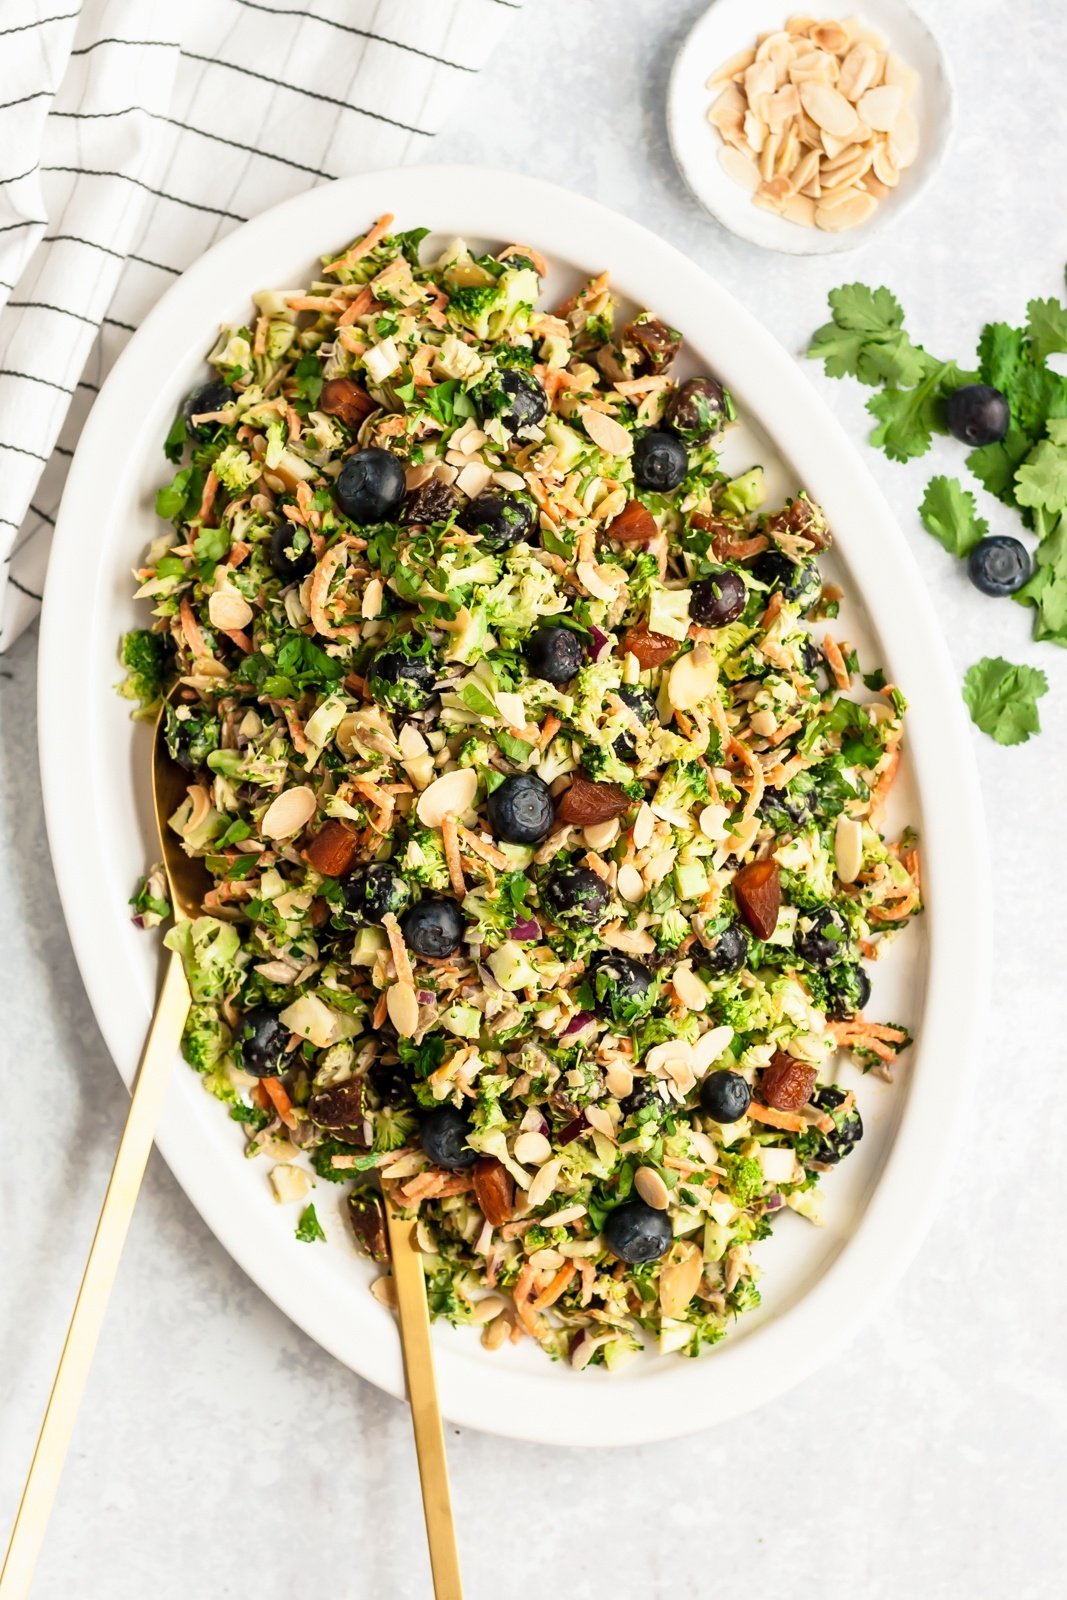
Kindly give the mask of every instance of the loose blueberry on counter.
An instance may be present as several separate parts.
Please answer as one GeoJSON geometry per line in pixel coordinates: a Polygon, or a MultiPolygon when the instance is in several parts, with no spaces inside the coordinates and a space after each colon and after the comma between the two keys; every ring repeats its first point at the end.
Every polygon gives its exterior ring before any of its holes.
{"type": "Polygon", "coordinates": [[[814,560],[806,560],[798,565],[792,561],[780,550],[770,549],[760,554],[753,563],[752,572],[757,579],[772,589],[778,588],[784,600],[799,604],[804,610],[817,599],[822,590],[822,577],[814,560]]]}
{"type": "Polygon", "coordinates": [[[864,967],[858,963],[841,963],[827,974],[827,1007],[829,1016],[835,1020],[847,1020],[865,1008],[870,998],[871,990],[871,981],[864,967]]]}
{"type": "Polygon", "coordinates": [[[1009,536],[998,535],[985,538],[973,547],[968,558],[968,571],[972,583],[985,594],[996,597],[1013,594],[1027,582],[1031,575],[1031,561],[1028,552],[1019,540],[1009,536]]]}
{"type": "Polygon", "coordinates": [[[535,523],[536,508],[529,498],[520,494],[509,494],[502,491],[488,491],[470,501],[459,514],[459,524],[468,531],[478,534],[486,548],[495,552],[502,552],[521,542],[529,542],[535,523]]]}
{"type": "Polygon", "coordinates": [[[843,919],[833,906],[824,906],[813,912],[801,912],[794,938],[794,948],[800,957],[816,967],[825,967],[839,959],[847,952],[848,930],[843,919]]]}
{"type": "Polygon", "coordinates": [[[192,420],[194,416],[222,410],[233,403],[236,398],[236,391],[229,385],[220,380],[210,381],[191,392],[183,403],[182,413],[188,433],[195,438],[207,439],[220,427],[219,423],[204,423],[194,427],[192,420]]]}
{"type": "Polygon", "coordinates": [[[721,1069],[710,1073],[704,1078],[699,1091],[700,1104],[703,1110],[718,1123],[726,1125],[736,1122],[745,1115],[752,1097],[749,1085],[741,1075],[728,1069],[721,1069]]]}
{"type": "Polygon", "coordinates": [[[827,1164],[836,1164],[850,1153],[861,1139],[864,1131],[861,1115],[855,1105],[840,1122],[835,1112],[846,1098],[845,1092],[835,1086],[827,1086],[817,1091],[812,1102],[818,1109],[830,1115],[834,1121],[834,1131],[820,1134],[811,1158],[827,1164]]]}
{"type": "Polygon", "coordinates": [[[270,545],[270,559],[275,572],[288,583],[299,580],[312,571],[316,563],[315,554],[309,539],[302,550],[294,550],[293,545],[299,530],[295,524],[284,519],[272,533],[270,545]]]}
{"type": "Polygon", "coordinates": [[[590,868],[578,866],[557,870],[542,884],[540,892],[541,902],[555,921],[583,925],[598,925],[607,913],[610,903],[610,891],[604,881],[590,868]]]}
{"type": "Polygon", "coordinates": [[[636,959],[609,949],[601,949],[592,954],[587,967],[587,976],[594,993],[598,1012],[603,1016],[609,1016],[617,1020],[625,1020],[625,1013],[632,1012],[634,1003],[644,1000],[654,979],[649,969],[636,959]]]}
{"type": "Polygon", "coordinates": [[[489,794],[487,805],[488,820],[494,837],[505,842],[528,845],[539,844],[549,835],[554,819],[554,801],[548,785],[534,773],[511,774],[489,794]]]}
{"type": "Polygon", "coordinates": [[[946,419],[949,432],[961,442],[974,446],[982,446],[1003,440],[1010,424],[1010,410],[1005,396],[994,387],[984,384],[964,385],[950,394],[946,404],[946,419]]]}
{"type": "Polygon", "coordinates": [[[400,921],[401,932],[408,947],[418,955],[434,959],[443,959],[455,953],[461,942],[466,926],[460,907],[452,900],[437,896],[428,896],[406,911],[400,921]]]}
{"type": "Polygon", "coordinates": [[[286,1047],[292,1031],[281,1022],[278,1010],[266,1005],[258,1005],[243,1016],[235,1032],[235,1043],[242,1070],[258,1078],[281,1076],[288,1066],[286,1047]]]}
{"type": "Polygon", "coordinates": [[[745,964],[748,953],[748,936],[739,922],[731,922],[720,932],[714,946],[704,959],[704,963],[713,976],[720,977],[730,976],[740,971],[745,964]]]}
{"type": "Polygon", "coordinates": [[[659,430],[654,430],[645,434],[637,441],[632,458],[634,480],[639,488],[660,493],[672,491],[682,482],[688,470],[688,456],[685,447],[675,435],[659,430]]]}
{"type": "Polygon", "coordinates": [[[413,656],[401,648],[386,647],[373,656],[366,673],[366,682],[375,701],[403,710],[413,711],[422,710],[432,697],[436,686],[438,671],[436,663],[428,656],[413,656]]]}
{"type": "Polygon", "coordinates": [[[374,863],[367,867],[357,869],[344,882],[342,892],[344,909],[341,914],[346,921],[379,925],[387,913],[399,914],[410,904],[411,892],[405,880],[396,873],[388,863],[374,863]]]}
{"type": "Polygon", "coordinates": [[[603,1226],[603,1237],[608,1247],[616,1257],[628,1264],[638,1265],[653,1261],[663,1256],[672,1242],[673,1229],[667,1212],[655,1209],[639,1200],[624,1203],[608,1213],[603,1226]]]}
{"type": "Polygon", "coordinates": [[[709,377],[695,377],[681,384],[670,397],[664,411],[663,426],[689,444],[704,444],[714,437],[732,417],[733,409],[721,384],[709,377]]]}
{"type": "Polygon", "coordinates": [[[570,629],[560,625],[548,625],[537,630],[527,640],[524,653],[529,671],[534,676],[556,685],[571,681],[583,663],[584,653],[579,637],[570,629]]]}
{"type": "Polygon", "coordinates": [[[336,494],[342,510],[349,519],[361,526],[387,521],[401,506],[406,494],[406,481],[404,468],[399,459],[388,450],[377,448],[368,448],[357,451],[346,458],[336,482],[336,494]]]}
{"type": "Polygon", "coordinates": [[[715,569],[708,577],[693,584],[690,591],[690,618],[703,627],[718,628],[729,624],[741,615],[747,602],[748,590],[741,573],[729,568],[715,569]]]}
{"type": "Polygon", "coordinates": [[[505,409],[496,414],[510,433],[521,432],[542,422],[548,413],[548,402],[543,386],[533,374],[523,369],[509,368],[499,375],[499,386],[509,401],[505,409]]]}
{"type": "Polygon", "coordinates": [[[421,1120],[419,1135],[423,1150],[434,1165],[451,1170],[458,1170],[471,1166],[478,1158],[478,1152],[472,1149],[467,1142],[472,1127],[460,1109],[447,1105],[428,1112],[421,1120]]]}
{"type": "MultiPolygon", "coordinates": [[[[658,718],[655,698],[650,691],[639,685],[622,684],[618,690],[619,698],[637,717],[643,726],[647,727],[658,718]]],[[[617,736],[613,744],[613,750],[618,759],[625,762],[631,762],[636,759],[637,749],[633,736],[627,731],[617,736]]]]}

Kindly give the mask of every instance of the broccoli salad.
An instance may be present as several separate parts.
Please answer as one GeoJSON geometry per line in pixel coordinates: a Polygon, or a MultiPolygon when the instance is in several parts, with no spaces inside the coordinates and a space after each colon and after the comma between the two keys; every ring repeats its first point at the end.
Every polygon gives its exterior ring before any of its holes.
{"type": "MultiPolygon", "coordinates": [[[[381,1186],[417,1221],[433,1314],[478,1327],[488,1349],[531,1336],[554,1358],[615,1368],[642,1346],[695,1355],[759,1300],[759,1246],[785,1208],[818,1223],[820,1181],[863,1135],[855,1092],[834,1082],[843,1054],[884,1077],[910,1037],[902,1024],[868,1019],[869,963],[922,907],[915,838],[886,836],[883,809],[900,760],[904,697],[829,629],[842,598],[817,565],[832,538],[823,513],[805,494],[768,506],[761,466],[729,477],[717,454],[736,407],[714,375],[673,376],[683,338],[651,312],[623,312],[604,273],[551,310],[539,306],[546,262],[526,245],[480,255],[458,239],[426,260],[425,230],[394,232],[386,215],[302,288],[260,292],[246,326],[224,328],[209,358],[214,375],[186,399],[164,446],[177,472],[156,498],[166,524],[135,576],[153,620],[124,639],[125,693],[165,720],[167,749],[188,774],[187,796],[169,823],[210,874],[201,914],[165,935],[183,957],[194,998],[183,1051],[263,1161],[278,1201],[303,1205],[297,1238],[324,1237],[308,1197],[316,1185],[339,1183],[359,1248],[387,1265],[381,1186]]],[[[153,870],[133,902],[144,926],[168,917],[165,878],[153,870]]]]}

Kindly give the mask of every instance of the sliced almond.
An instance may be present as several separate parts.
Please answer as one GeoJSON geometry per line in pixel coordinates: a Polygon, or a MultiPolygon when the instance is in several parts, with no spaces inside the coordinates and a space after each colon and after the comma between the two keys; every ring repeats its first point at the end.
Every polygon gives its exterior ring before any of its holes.
{"type": "Polygon", "coordinates": [[[384,595],[384,587],[381,578],[373,578],[368,583],[364,591],[361,603],[361,616],[367,620],[377,619],[380,614],[384,595]]]}
{"type": "Polygon", "coordinates": [[[874,175],[873,171],[868,171],[862,179],[862,187],[877,199],[883,199],[892,191],[874,175]]]}
{"type": "Polygon", "coordinates": [[[774,164],[774,177],[788,177],[793,186],[792,173],[797,164],[801,154],[799,138],[794,125],[791,124],[783,133],[781,143],[774,164]]]}
{"type": "Polygon", "coordinates": [[[821,176],[824,197],[829,195],[845,187],[852,185],[869,170],[873,159],[874,151],[868,148],[859,152],[853,159],[829,173],[823,168],[821,176]]]}
{"type": "Polygon", "coordinates": [[[303,829],[315,814],[316,802],[314,790],[307,784],[283,791],[272,801],[264,815],[260,825],[260,831],[265,838],[277,840],[293,837],[303,829]]]}
{"type": "Polygon", "coordinates": [[[905,100],[911,99],[918,82],[918,74],[912,67],[890,52],[885,58],[884,77],[884,84],[900,87],[905,100]]]}
{"type": "Polygon", "coordinates": [[[214,627],[224,631],[234,631],[244,629],[253,619],[253,610],[249,603],[235,588],[223,588],[213,592],[208,599],[208,613],[210,622],[214,627]]]}
{"type": "Polygon", "coordinates": [[[701,1252],[697,1245],[691,1242],[678,1241],[672,1247],[660,1272],[659,1281],[659,1294],[661,1314],[669,1319],[681,1316],[697,1291],[703,1272],[703,1260],[701,1252]]]}
{"type": "Polygon", "coordinates": [[[691,1063],[697,1075],[703,1075],[719,1060],[733,1039],[734,1030],[727,1025],[720,1025],[701,1035],[693,1046],[691,1052],[691,1063]]]}
{"type": "Polygon", "coordinates": [[[491,1322],[507,1310],[507,1303],[504,1299],[497,1295],[490,1294],[483,1297],[475,1305],[470,1319],[475,1323],[481,1325],[491,1322]]]}
{"type": "Polygon", "coordinates": [[[514,1143],[514,1157],[521,1164],[541,1167],[551,1157],[552,1149],[550,1142],[545,1135],[537,1131],[529,1131],[519,1134],[514,1143]]]}
{"type": "Polygon", "coordinates": [[[782,139],[780,131],[768,132],[759,160],[759,165],[761,177],[765,183],[770,181],[774,175],[776,162],[782,139]]]}
{"type": "Polygon", "coordinates": [[[790,175],[791,182],[796,190],[800,190],[820,172],[820,158],[818,150],[808,149],[800,158],[790,175]]]}
{"type": "Polygon", "coordinates": [[[605,452],[615,457],[627,457],[633,452],[633,438],[629,431],[606,413],[593,407],[585,407],[580,414],[583,425],[590,438],[605,452]]]}
{"type": "Polygon", "coordinates": [[[622,585],[618,582],[612,584],[604,574],[613,571],[623,576],[618,568],[603,568],[596,561],[578,561],[575,571],[579,581],[590,595],[609,604],[614,602],[622,585]]]}
{"type": "Polygon", "coordinates": [[[707,645],[702,643],[677,661],[671,669],[667,686],[667,697],[672,708],[677,711],[686,711],[694,709],[714,694],[718,679],[718,666],[707,645]]]}
{"type": "Polygon", "coordinates": [[[690,1068],[692,1064],[692,1048],[684,1039],[678,1038],[668,1040],[653,1046],[647,1051],[642,1063],[648,1072],[657,1076],[670,1075],[680,1066],[690,1068]]]}
{"type": "Polygon", "coordinates": [[[477,498],[485,490],[492,478],[492,469],[480,460],[472,460],[460,470],[455,481],[458,488],[472,499],[477,498]]]}
{"type": "Polygon", "coordinates": [[[635,849],[639,851],[644,850],[652,838],[655,828],[656,819],[653,812],[646,802],[642,802],[637,814],[632,830],[632,838],[635,849]]]}
{"type": "Polygon", "coordinates": [[[808,81],[801,84],[799,92],[803,108],[820,129],[836,138],[851,138],[856,126],[857,116],[856,111],[846,98],[828,84],[816,81],[808,81]]]}
{"type": "Polygon", "coordinates": [[[830,20],[817,23],[809,30],[811,40],[821,49],[839,56],[848,49],[850,41],[848,34],[839,22],[830,20]]]}
{"type": "Polygon", "coordinates": [[[773,63],[767,59],[759,59],[757,51],[757,59],[745,72],[743,80],[744,91],[750,106],[754,106],[761,95],[773,95],[775,89],[775,71],[773,63]]]}
{"type": "Polygon", "coordinates": [[[900,111],[889,137],[889,152],[894,164],[898,170],[908,167],[915,161],[919,147],[919,134],[917,122],[913,114],[905,107],[900,111]]]}
{"type": "Polygon", "coordinates": [[[879,144],[875,150],[872,167],[875,177],[889,189],[895,188],[899,182],[899,172],[892,158],[888,148],[885,144],[879,144]]]}
{"type": "Polygon", "coordinates": [[[657,1210],[667,1210],[670,1203],[670,1191],[660,1174],[652,1167],[643,1166],[638,1168],[634,1175],[634,1186],[638,1194],[646,1204],[657,1210]]]}
{"type": "Polygon", "coordinates": [[[856,110],[863,122],[876,131],[891,132],[903,107],[903,92],[898,85],[883,85],[877,88],[868,90],[858,101],[856,110]]]}
{"type": "Polygon", "coordinates": [[[755,58],[755,47],[737,53],[719,66],[706,81],[705,87],[710,88],[723,81],[732,78],[737,74],[745,71],[751,65],[755,58]]]}
{"type": "Polygon", "coordinates": [[[792,84],[787,84],[767,97],[764,115],[769,127],[773,131],[781,128],[792,118],[800,111],[800,100],[796,87],[792,84]]]}
{"type": "Polygon", "coordinates": [[[604,1076],[605,1085],[610,1095],[617,1099],[623,1099],[631,1093],[633,1086],[633,1074],[629,1067],[621,1061],[612,1063],[606,1070],[604,1076]]]}
{"type": "Polygon", "coordinates": [[[841,232],[861,225],[868,221],[877,209],[878,203],[871,193],[861,190],[841,192],[846,196],[840,204],[834,196],[835,202],[829,209],[821,204],[817,205],[815,215],[816,226],[824,231],[841,232]]]}
{"type": "Polygon", "coordinates": [[[842,63],[837,85],[838,90],[854,104],[871,87],[879,59],[876,52],[867,43],[859,42],[848,51],[842,63]]]}
{"type": "Polygon", "coordinates": [[[785,27],[789,35],[793,36],[806,35],[812,27],[816,25],[817,19],[813,16],[805,14],[797,14],[787,19],[785,27]]]}
{"type": "Polygon", "coordinates": [[[461,817],[473,804],[477,791],[477,775],[473,768],[458,768],[444,774],[429,785],[420,796],[416,809],[419,820],[427,827],[438,828],[447,816],[461,817]]]}
{"type": "Polygon", "coordinates": [[[760,172],[757,164],[747,152],[725,145],[719,152],[719,164],[731,179],[748,192],[753,192],[758,188],[760,180],[760,172]]]}
{"type": "Polygon", "coordinates": [[[386,999],[387,1011],[390,1020],[400,1037],[412,1037],[418,1029],[419,1007],[415,991],[411,984],[403,981],[398,981],[388,988],[386,999]]]}
{"type": "Polygon", "coordinates": [[[753,153],[758,156],[762,149],[767,133],[766,126],[754,111],[749,110],[745,115],[743,124],[746,143],[753,153]]]}
{"type": "Polygon", "coordinates": [[[598,852],[606,851],[614,844],[620,833],[620,824],[617,817],[600,823],[593,824],[584,828],[582,833],[583,841],[589,849],[598,852]]]}
{"type": "Polygon", "coordinates": [[[859,875],[863,858],[863,836],[861,823],[842,812],[838,817],[835,828],[834,850],[837,875],[842,884],[852,884],[859,875]]]}
{"type": "Polygon", "coordinates": [[[527,1204],[532,1210],[543,1204],[554,1192],[563,1165],[562,1158],[557,1157],[546,1162],[539,1169],[533,1178],[527,1191],[527,1204]]]}
{"type": "Polygon", "coordinates": [[[726,825],[729,814],[728,809],[724,806],[712,803],[702,809],[699,818],[699,826],[702,833],[707,837],[716,842],[720,841],[726,837],[726,825]]]}
{"type": "Polygon", "coordinates": [[[640,872],[631,864],[625,864],[619,868],[616,886],[620,896],[627,904],[636,904],[645,896],[645,885],[640,872]]]}
{"type": "Polygon", "coordinates": [[[823,132],[820,137],[823,150],[827,159],[833,161],[844,155],[845,151],[853,147],[857,142],[851,135],[847,138],[838,138],[830,134],[823,132]]]}
{"type": "Polygon", "coordinates": [[[781,209],[781,214],[786,220],[802,226],[810,227],[814,226],[815,200],[802,194],[792,194],[784,202],[781,209]]]}
{"type": "Polygon", "coordinates": [[[602,1107],[587,1105],[584,1112],[586,1120],[591,1128],[613,1142],[617,1142],[615,1125],[607,1111],[602,1107]]]}
{"type": "Polygon", "coordinates": [[[690,1012],[701,1012],[706,1009],[710,998],[709,991],[702,981],[693,971],[690,963],[682,963],[675,969],[671,979],[675,992],[682,1003],[690,1012]]]}
{"type": "Polygon", "coordinates": [[[835,57],[816,48],[794,56],[788,70],[788,75],[791,81],[799,87],[803,82],[821,82],[832,86],[836,81],[839,70],[838,62],[835,57]]]}
{"type": "Polygon", "coordinates": [[[828,152],[821,163],[820,171],[823,179],[836,172],[842,167],[846,166],[864,151],[863,146],[854,141],[841,148],[839,152],[831,156],[828,152]]]}
{"type": "Polygon", "coordinates": [[[389,1309],[393,1310],[397,1309],[397,1296],[395,1279],[390,1275],[381,1275],[371,1282],[370,1291],[375,1299],[381,1304],[389,1309]]]}

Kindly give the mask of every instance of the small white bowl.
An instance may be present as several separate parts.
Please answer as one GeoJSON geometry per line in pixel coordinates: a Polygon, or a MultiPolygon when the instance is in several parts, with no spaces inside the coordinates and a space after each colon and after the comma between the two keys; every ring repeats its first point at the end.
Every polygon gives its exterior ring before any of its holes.
{"type": "Polygon", "coordinates": [[[754,44],[758,34],[781,29],[789,17],[807,10],[802,0],[716,0],[690,32],[674,63],[668,93],[667,122],[672,151],[684,179],[699,202],[724,228],[761,247],[794,254],[833,253],[855,248],[900,217],[928,184],[944,157],[956,120],[955,94],[944,51],[928,27],[906,0],[845,0],[834,14],[823,4],[812,9],[821,19],[838,20],[854,12],[865,25],[886,38],[888,48],[917,72],[918,80],[911,104],[919,129],[919,154],[868,222],[846,232],[832,233],[790,222],[754,205],[750,194],[726,174],[718,159],[723,143],[717,130],[707,121],[707,112],[719,90],[706,88],[707,78],[727,59],[754,44]]]}

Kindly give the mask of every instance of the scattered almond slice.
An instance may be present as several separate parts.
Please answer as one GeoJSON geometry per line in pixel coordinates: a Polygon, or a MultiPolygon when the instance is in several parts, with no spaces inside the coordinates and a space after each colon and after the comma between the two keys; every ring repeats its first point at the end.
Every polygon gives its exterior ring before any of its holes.
{"type": "Polygon", "coordinates": [[[865,191],[858,190],[849,193],[846,200],[827,209],[822,203],[816,207],[815,216],[816,226],[828,232],[840,232],[860,225],[869,220],[876,210],[878,203],[874,196],[865,191]]]}
{"type": "Polygon", "coordinates": [[[898,170],[912,165],[918,153],[919,141],[918,125],[913,114],[905,106],[899,114],[889,137],[889,153],[898,170]]]}
{"type": "Polygon", "coordinates": [[[754,192],[760,185],[760,173],[758,165],[749,154],[728,145],[722,148],[719,153],[719,164],[734,182],[750,192],[754,192]]]}
{"type": "Polygon", "coordinates": [[[903,107],[903,93],[900,87],[895,85],[884,85],[867,91],[857,103],[856,112],[869,127],[880,132],[891,132],[903,107]]]}

